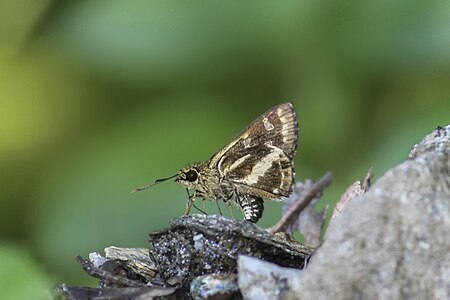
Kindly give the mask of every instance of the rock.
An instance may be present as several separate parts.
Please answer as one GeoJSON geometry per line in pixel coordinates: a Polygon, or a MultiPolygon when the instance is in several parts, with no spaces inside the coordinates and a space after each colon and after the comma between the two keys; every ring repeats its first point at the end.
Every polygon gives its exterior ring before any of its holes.
{"type": "Polygon", "coordinates": [[[193,299],[213,299],[217,300],[236,299],[242,299],[240,292],[238,287],[236,274],[211,274],[198,277],[191,281],[190,288],[191,295],[193,299]]]}
{"type": "Polygon", "coordinates": [[[244,299],[251,300],[272,300],[288,298],[295,298],[292,288],[293,282],[300,274],[302,271],[294,269],[281,267],[275,264],[266,262],[259,259],[244,255],[240,255],[238,261],[238,282],[239,288],[244,299]]]}
{"type": "Polygon", "coordinates": [[[294,281],[293,292],[298,294],[295,299],[450,299],[450,293],[450,129],[450,125],[445,128],[439,128],[414,147],[409,159],[389,171],[372,186],[366,194],[352,200],[342,214],[330,222],[325,240],[320,248],[316,251],[307,267],[294,281]]]}
{"type": "Polygon", "coordinates": [[[415,145],[407,158],[414,159],[419,155],[428,152],[434,152],[432,151],[438,152],[449,153],[450,145],[450,124],[445,127],[438,126],[434,131],[423,138],[421,142],[415,145]]]}

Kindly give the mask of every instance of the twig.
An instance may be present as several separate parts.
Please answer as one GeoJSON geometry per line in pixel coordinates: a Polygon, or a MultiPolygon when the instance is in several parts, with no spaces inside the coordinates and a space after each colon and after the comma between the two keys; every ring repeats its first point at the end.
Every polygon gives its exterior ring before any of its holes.
{"type": "Polygon", "coordinates": [[[332,176],[331,172],[327,172],[323,177],[313,184],[310,190],[299,198],[274,226],[269,229],[269,232],[274,233],[278,232],[283,231],[295,220],[303,209],[314,199],[316,195],[322,192],[327,186],[331,184],[332,180],[332,176]]]}

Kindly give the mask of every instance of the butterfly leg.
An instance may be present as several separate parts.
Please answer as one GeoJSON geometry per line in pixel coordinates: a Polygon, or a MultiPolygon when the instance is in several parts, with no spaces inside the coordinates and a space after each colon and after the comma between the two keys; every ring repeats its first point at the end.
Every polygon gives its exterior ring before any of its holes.
{"type": "Polygon", "coordinates": [[[185,210],[183,214],[184,215],[188,215],[193,205],[193,201],[190,199],[189,199],[186,201],[185,210]]]}
{"type": "Polygon", "coordinates": [[[206,200],[202,198],[202,210],[205,211],[206,211],[206,200]]]}
{"type": "Polygon", "coordinates": [[[227,201],[227,206],[229,207],[231,218],[235,219],[234,218],[233,211],[232,209],[232,205],[231,201],[227,201]]]}
{"type": "Polygon", "coordinates": [[[196,191],[191,195],[190,196],[189,191],[190,190],[186,189],[188,195],[188,199],[187,199],[185,208],[184,215],[188,215],[193,207],[203,214],[207,215],[207,213],[205,211],[205,202],[206,200],[202,198],[203,204],[203,210],[199,208],[194,204],[196,196],[196,191]]]}
{"type": "Polygon", "coordinates": [[[196,195],[195,192],[191,195],[190,196],[189,191],[190,190],[186,189],[188,196],[188,198],[186,202],[185,208],[184,215],[188,215],[194,203],[196,195]]]}
{"type": "Polygon", "coordinates": [[[216,201],[217,207],[220,214],[221,215],[223,215],[221,211],[221,209],[218,201],[216,201]]]}
{"type": "MultiPolygon", "coordinates": [[[[200,212],[205,215],[207,215],[206,210],[206,198],[205,200],[202,196],[202,209],[198,208],[194,203],[195,197],[194,200],[192,202],[192,206],[200,212]]],[[[196,195],[196,191],[194,191],[194,195],[196,195]]]]}

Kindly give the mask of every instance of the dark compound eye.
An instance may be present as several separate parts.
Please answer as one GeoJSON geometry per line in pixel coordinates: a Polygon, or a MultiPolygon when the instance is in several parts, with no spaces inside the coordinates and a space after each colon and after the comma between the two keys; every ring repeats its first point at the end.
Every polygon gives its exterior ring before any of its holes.
{"type": "Polygon", "coordinates": [[[196,171],[194,170],[190,170],[184,174],[186,174],[186,180],[190,181],[194,181],[197,180],[198,175],[196,171]]]}

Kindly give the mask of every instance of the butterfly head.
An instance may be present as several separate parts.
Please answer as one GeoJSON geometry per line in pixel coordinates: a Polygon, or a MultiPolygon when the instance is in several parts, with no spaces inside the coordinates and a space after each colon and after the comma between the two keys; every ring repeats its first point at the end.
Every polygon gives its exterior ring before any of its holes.
{"type": "Polygon", "coordinates": [[[195,167],[189,166],[185,168],[184,168],[179,171],[175,180],[180,186],[190,189],[194,188],[198,185],[199,174],[198,170],[195,167]]]}
{"type": "Polygon", "coordinates": [[[166,178],[158,179],[152,184],[137,188],[133,190],[132,189],[132,193],[136,192],[141,191],[154,186],[162,182],[166,181],[175,177],[175,182],[179,184],[181,186],[190,189],[196,188],[198,184],[199,174],[199,169],[195,166],[188,166],[183,169],[182,169],[176,174],[172,176],[166,178]]]}

